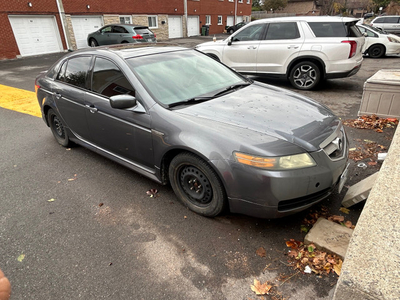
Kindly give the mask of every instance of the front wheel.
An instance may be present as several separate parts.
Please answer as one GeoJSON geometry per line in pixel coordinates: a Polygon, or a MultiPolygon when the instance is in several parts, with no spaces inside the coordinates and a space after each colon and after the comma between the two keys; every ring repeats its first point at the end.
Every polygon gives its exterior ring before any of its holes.
{"type": "Polygon", "coordinates": [[[368,53],[371,58],[380,58],[384,56],[385,54],[385,47],[382,45],[373,45],[368,49],[368,53]]]}
{"type": "Polygon", "coordinates": [[[98,42],[94,39],[92,38],[90,41],[90,46],[93,47],[97,47],[98,46],[98,42]]]}
{"type": "Polygon", "coordinates": [[[57,115],[53,109],[49,109],[49,110],[47,114],[47,119],[53,134],[58,143],[63,146],[66,147],[70,146],[70,141],[68,135],[68,134],[60,117],[57,115]]]}
{"type": "Polygon", "coordinates": [[[229,34],[233,34],[234,32],[233,28],[232,30],[231,28],[229,31],[229,34]]]}
{"type": "Polygon", "coordinates": [[[309,90],[314,88],[319,82],[321,78],[321,74],[319,69],[317,65],[311,62],[307,61],[303,61],[295,65],[290,72],[289,79],[291,83],[295,88],[303,90],[309,90]]]}
{"type": "Polygon", "coordinates": [[[226,203],[226,198],[224,188],[217,175],[214,171],[206,162],[195,155],[190,153],[182,153],[174,157],[170,164],[169,171],[169,178],[174,191],[179,200],[191,210],[203,216],[212,217],[216,216],[224,210],[226,203]]]}

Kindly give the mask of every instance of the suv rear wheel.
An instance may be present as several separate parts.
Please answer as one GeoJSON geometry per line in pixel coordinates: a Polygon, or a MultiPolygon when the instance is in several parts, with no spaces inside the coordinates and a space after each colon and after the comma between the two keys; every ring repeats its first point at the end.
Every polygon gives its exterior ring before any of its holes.
{"type": "Polygon", "coordinates": [[[319,67],[315,64],[311,62],[307,61],[302,61],[293,67],[290,72],[289,79],[291,83],[295,88],[303,90],[309,90],[314,88],[320,81],[321,77],[321,73],[319,67]]]}

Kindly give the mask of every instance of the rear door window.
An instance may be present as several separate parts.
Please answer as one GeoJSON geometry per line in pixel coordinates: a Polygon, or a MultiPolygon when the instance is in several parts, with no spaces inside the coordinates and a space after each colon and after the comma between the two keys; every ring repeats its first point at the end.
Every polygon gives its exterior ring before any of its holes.
{"type": "Polygon", "coordinates": [[[128,32],[124,27],[118,26],[113,26],[113,33],[128,33],[128,32]]]}
{"type": "Polygon", "coordinates": [[[399,23],[399,17],[385,17],[384,19],[384,23],[399,23]]]}
{"type": "Polygon", "coordinates": [[[277,40],[296,39],[300,37],[300,36],[297,24],[296,22],[286,22],[282,23],[271,23],[269,24],[265,40],[277,40]]]}
{"type": "Polygon", "coordinates": [[[89,69],[92,57],[90,56],[84,56],[72,58],[63,64],[57,77],[57,79],[66,83],[82,88],[86,88],[87,77],[88,69],[89,69]]]}

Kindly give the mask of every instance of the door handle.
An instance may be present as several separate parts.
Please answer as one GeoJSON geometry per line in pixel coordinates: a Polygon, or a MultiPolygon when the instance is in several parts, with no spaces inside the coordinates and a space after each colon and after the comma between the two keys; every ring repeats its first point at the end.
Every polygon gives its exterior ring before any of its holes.
{"type": "Polygon", "coordinates": [[[286,48],[291,49],[296,49],[300,47],[295,45],[291,45],[286,48]]]}
{"type": "Polygon", "coordinates": [[[85,107],[89,109],[91,113],[95,113],[99,110],[93,105],[85,105],[85,107]]]}
{"type": "Polygon", "coordinates": [[[248,49],[257,49],[257,47],[255,46],[248,46],[247,50],[248,49]]]}
{"type": "Polygon", "coordinates": [[[54,94],[56,98],[56,99],[60,99],[62,97],[61,94],[58,93],[54,93],[54,94]]]}

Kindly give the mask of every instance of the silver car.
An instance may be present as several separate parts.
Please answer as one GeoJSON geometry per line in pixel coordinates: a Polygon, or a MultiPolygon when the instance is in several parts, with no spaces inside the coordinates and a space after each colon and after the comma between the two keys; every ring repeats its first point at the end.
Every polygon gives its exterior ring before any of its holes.
{"type": "Polygon", "coordinates": [[[282,217],[305,209],[327,197],[337,185],[343,186],[345,178],[348,148],[345,132],[340,120],[327,108],[310,99],[289,91],[249,80],[222,64],[196,50],[176,47],[141,47],[137,45],[114,45],[109,47],[88,48],[67,54],[46,72],[37,77],[35,87],[44,122],[49,126],[57,142],[66,147],[72,142],[86,147],[162,184],[170,184],[181,202],[195,212],[208,217],[219,215],[226,207],[232,212],[263,218],[282,217]]]}
{"type": "Polygon", "coordinates": [[[121,24],[111,24],[105,26],[94,32],[89,34],[87,38],[87,42],[89,46],[94,47],[101,45],[119,44],[126,43],[142,43],[146,42],[155,43],[156,41],[156,35],[146,26],[139,25],[121,24]]]}
{"type": "Polygon", "coordinates": [[[400,34],[400,16],[398,15],[388,15],[386,16],[379,16],[372,20],[370,24],[371,26],[376,27],[389,33],[398,34],[400,34]]]}

